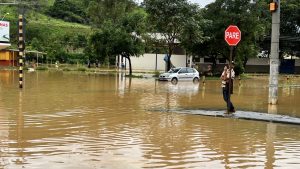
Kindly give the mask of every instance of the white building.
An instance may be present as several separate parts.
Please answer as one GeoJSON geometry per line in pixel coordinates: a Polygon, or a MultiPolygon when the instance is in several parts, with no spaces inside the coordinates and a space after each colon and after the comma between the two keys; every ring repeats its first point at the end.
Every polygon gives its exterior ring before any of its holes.
{"type": "MultiPolygon", "coordinates": [[[[165,71],[166,69],[166,63],[164,59],[166,57],[167,53],[146,53],[138,57],[131,56],[130,59],[131,59],[132,69],[136,71],[140,70],[153,71],[165,71]]],[[[174,50],[172,55],[171,56],[171,62],[175,67],[179,67],[192,66],[191,61],[192,61],[192,57],[186,55],[185,51],[178,45],[174,50]]],[[[165,40],[166,38],[162,35],[164,34],[156,33],[151,33],[153,34],[149,34],[149,37],[154,40],[161,43],[165,43],[166,44],[165,40]]],[[[124,64],[126,69],[130,69],[129,68],[128,60],[124,58],[122,60],[122,56],[118,56],[116,59],[118,65],[115,65],[122,69],[122,63],[124,64]]],[[[180,43],[176,38],[174,43],[178,44],[180,43]]]]}

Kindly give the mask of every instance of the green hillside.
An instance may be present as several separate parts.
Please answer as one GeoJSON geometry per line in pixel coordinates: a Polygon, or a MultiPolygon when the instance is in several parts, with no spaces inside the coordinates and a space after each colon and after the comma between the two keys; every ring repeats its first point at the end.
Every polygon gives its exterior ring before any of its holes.
{"type": "MultiPolygon", "coordinates": [[[[25,8],[25,12],[24,16],[26,21],[25,32],[26,50],[31,50],[45,52],[49,58],[60,60],[66,60],[70,55],[78,57],[78,55],[83,56],[83,51],[87,43],[87,39],[91,33],[91,29],[90,25],[71,22],[67,22],[61,19],[54,18],[49,15],[49,11],[54,3],[55,0],[50,0],[39,6],[34,7],[30,6],[25,8]]],[[[11,49],[17,49],[18,29],[17,27],[18,23],[19,7],[15,5],[0,5],[0,17],[6,16],[2,19],[10,22],[11,27],[10,31],[11,45],[12,43],[11,49]]]]}

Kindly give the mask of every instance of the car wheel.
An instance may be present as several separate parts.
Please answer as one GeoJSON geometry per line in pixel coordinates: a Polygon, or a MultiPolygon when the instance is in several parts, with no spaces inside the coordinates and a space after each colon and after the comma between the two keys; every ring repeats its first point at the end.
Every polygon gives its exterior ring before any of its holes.
{"type": "Polygon", "coordinates": [[[199,83],[199,78],[195,77],[193,80],[193,83],[199,83]]]}
{"type": "Polygon", "coordinates": [[[171,81],[172,84],[177,84],[178,83],[178,79],[176,78],[172,78],[171,81]]]}

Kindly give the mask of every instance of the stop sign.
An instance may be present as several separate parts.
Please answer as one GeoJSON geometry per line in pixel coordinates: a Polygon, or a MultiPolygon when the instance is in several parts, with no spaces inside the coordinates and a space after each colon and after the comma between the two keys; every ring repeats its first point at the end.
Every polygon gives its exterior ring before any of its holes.
{"type": "Polygon", "coordinates": [[[230,25],[225,31],[225,38],[224,36],[226,43],[227,41],[228,45],[232,46],[236,46],[239,42],[241,39],[241,32],[238,27],[234,25],[230,25]]]}

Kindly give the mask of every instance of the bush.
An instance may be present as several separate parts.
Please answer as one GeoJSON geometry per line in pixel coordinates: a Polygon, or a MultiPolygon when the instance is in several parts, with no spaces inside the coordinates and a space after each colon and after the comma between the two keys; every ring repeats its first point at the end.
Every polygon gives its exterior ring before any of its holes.
{"type": "Polygon", "coordinates": [[[155,71],[153,77],[159,77],[160,73],[159,71],[155,71]]]}
{"type": "Polygon", "coordinates": [[[69,68],[63,68],[63,71],[71,71],[71,69],[69,68]]]}
{"type": "Polygon", "coordinates": [[[38,66],[40,67],[36,67],[36,70],[48,70],[48,67],[42,66],[38,66]]]}
{"type": "Polygon", "coordinates": [[[77,71],[81,71],[85,72],[87,69],[83,67],[79,67],[78,69],[77,67],[77,71]]]}
{"type": "Polygon", "coordinates": [[[245,70],[242,64],[241,63],[237,63],[234,68],[235,74],[237,76],[244,73],[245,70]]]}

